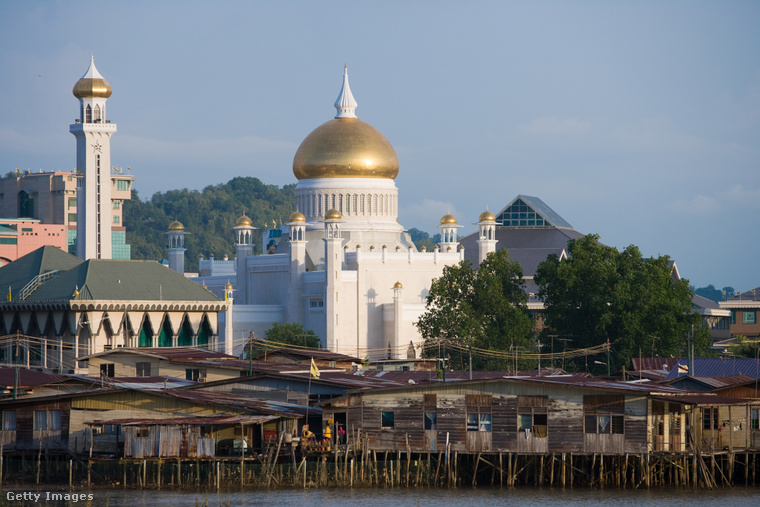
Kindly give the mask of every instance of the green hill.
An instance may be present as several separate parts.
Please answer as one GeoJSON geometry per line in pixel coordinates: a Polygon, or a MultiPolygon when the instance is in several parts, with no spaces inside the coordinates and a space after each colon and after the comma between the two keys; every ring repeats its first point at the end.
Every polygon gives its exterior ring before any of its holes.
{"type": "MultiPolygon", "coordinates": [[[[261,230],[284,223],[294,210],[294,184],[280,188],[275,185],[266,185],[256,178],[248,177],[237,177],[224,184],[205,187],[202,191],[182,189],[156,193],[147,201],[140,200],[137,191],[133,190],[132,200],[124,202],[124,222],[127,228],[126,237],[132,249],[132,259],[144,259],[159,260],[167,257],[165,232],[172,221],[179,220],[184,226],[189,235],[185,237],[186,254],[185,269],[190,272],[198,270],[198,256],[213,254],[220,260],[225,254],[233,258],[235,253],[235,238],[233,228],[237,219],[244,213],[251,218],[253,225],[261,230]]],[[[254,253],[260,253],[261,243],[254,241],[254,253]]]]}

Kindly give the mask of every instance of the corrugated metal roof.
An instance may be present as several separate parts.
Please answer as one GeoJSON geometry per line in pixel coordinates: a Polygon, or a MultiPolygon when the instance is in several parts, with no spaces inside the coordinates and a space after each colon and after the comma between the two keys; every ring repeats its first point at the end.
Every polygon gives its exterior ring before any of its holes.
{"type": "Polygon", "coordinates": [[[692,299],[692,302],[696,308],[701,309],[721,309],[717,302],[699,295],[695,294],[692,299]]]}
{"type": "Polygon", "coordinates": [[[315,408],[283,402],[275,400],[254,398],[249,396],[216,391],[210,392],[199,390],[144,390],[144,392],[152,393],[197,403],[205,403],[257,412],[262,414],[296,418],[304,417],[307,412],[315,413],[315,408]]]}
{"type": "Polygon", "coordinates": [[[668,372],[674,369],[679,363],[680,359],[671,357],[665,358],[653,357],[655,358],[632,358],[632,363],[634,371],[644,370],[653,371],[659,371],[668,372]]]}
{"type": "MultiPolygon", "coordinates": [[[[47,373],[31,370],[24,368],[18,368],[18,376],[17,385],[21,388],[26,388],[59,382],[66,380],[67,376],[47,373]]],[[[15,372],[15,368],[0,368],[0,385],[12,389],[16,381],[14,380],[15,372]]]]}
{"type": "Polygon", "coordinates": [[[102,352],[79,358],[80,360],[120,353],[133,353],[139,355],[151,356],[156,358],[177,361],[181,360],[202,359],[227,359],[239,359],[235,356],[229,355],[224,353],[196,347],[176,347],[154,348],[149,347],[131,348],[119,348],[108,350],[102,352]]]}
{"type": "Polygon", "coordinates": [[[245,415],[221,415],[217,416],[195,416],[153,419],[149,418],[115,419],[100,419],[84,423],[87,425],[93,426],[106,424],[110,425],[133,426],[137,426],[158,425],[162,426],[177,425],[228,425],[251,424],[258,424],[277,419],[277,416],[273,416],[259,415],[255,416],[245,415]]]}
{"type": "MultiPolygon", "coordinates": [[[[374,377],[385,380],[389,380],[401,384],[411,384],[410,380],[416,383],[435,382],[439,382],[443,379],[438,378],[436,371],[380,371],[370,370],[355,373],[366,378],[374,377]]],[[[539,375],[538,370],[525,370],[517,372],[503,371],[472,371],[472,380],[499,379],[509,376],[534,377],[539,375]]],[[[446,382],[469,380],[471,373],[464,371],[446,371],[446,382]]],[[[546,368],[541,370],[541,376],[553,375],[565,373],[560,369],[550,369],[546,368]]],[[[585,376],[587,374],[579,374],[585,376]]]]}
{"type": "MultiPolygon", "coordinates": [[[[688,374],[699,377],[725,377],[743,374],[755,379],[760,378],[760,363],[757,359],[745,358],[695,358],[693,371],[690,371],[688,374]]],[[[685,376],[688,373],[679,373],[677,368],[673,368],[665,379],[670,380],[685,376]]],[[[689,360],[685,358],[681,358],[678,363],[684,365],[690,365],[689,360]]]]}
{"type": "Polygon", "coordinates": [[[259,359],[269,355],[276,354],[281,356],[299,359],[308,359],[312,358],[333,361],[339,361],[360,363],[361,359],[343,354],[338,353],[323,349],[310,349],[288,348],[272,348],[254,358],[259,359]]]}
{"type": "Polygon", "coordinates": [[[653,398],[658,400],[687,405],[745,405],[752,402],[751,400],[739,398],[734,398],[705,394],[701,394],[685,393],[687,394],[674,395],[670,396],[654,395],[653,398]]]}
{"type": "Polygon", "coordinates": [[[737,386],[756,382],[756,379],[745,375],[733,375],[735,376],[723,377],[695,377],[691,376],[685,377],[680,377],[673,382],[676,382],[683,379],[688,379],[692,381],[700,383],[713,389],[720,389],[733,386],[737,386]]]}

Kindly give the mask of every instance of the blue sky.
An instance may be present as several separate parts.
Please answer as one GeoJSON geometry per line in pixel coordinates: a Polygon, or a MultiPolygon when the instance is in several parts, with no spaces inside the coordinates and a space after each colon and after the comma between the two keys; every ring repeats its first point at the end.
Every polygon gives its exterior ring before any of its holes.
{"type": "Polygon", "coordinates": [[[621,248],[634,243],[646,256],[667,254],[676,260],[681,275],[698,287],[711,284],[747,290],[760,284],[760,1],[370,1],[213,2],[171,1],[87,2],[73,1],[0,2],[0,173],[16,170],[71,170],[75,164],[75,139],[67,132],[79,109],[71,90],[94,54],[97,67],[113,87],[107,117],[119,126],[112,140],[112,165],[132,168],[141,198],[175,188],[199,189],[240,176],[254,176],[269,184],[293,184],[292,159],[301,140],[314,128],[333,117],[344,62],[348,62],[351,87],[358,104],[357,115],[383,132],[399,155],[400,222],[433,233],[442,214],[453,212],[468,233],[484,208],[497,212],[519,194],[538,196],[582,233],[598,233],[604,243],[621,248]]]}

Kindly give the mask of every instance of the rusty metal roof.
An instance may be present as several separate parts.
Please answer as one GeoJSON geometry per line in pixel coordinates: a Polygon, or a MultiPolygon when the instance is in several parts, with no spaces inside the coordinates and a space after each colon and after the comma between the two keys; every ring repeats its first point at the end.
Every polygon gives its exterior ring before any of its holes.
{"type": "Polygon", "coordinates": [[[174,425],[227,425],[250,424],[258,424],[277,419],[277,416],[258,415],[254,416],[248,415],[220,415],[216,416],[195,416],[153,419],[149,418],[113,419],[106,419],[90,421],[84,423],[91,426],[107,424],[110,425],[133,426],[159,425],[163,426],[174,425]]]}
{"type": "Polygon", "coordinates": [[[82,360],[118,353],[133,353],[138,355],[147,356],[174,361],[182,361],[206,359],[232,359],[237,360],[237,357],[223,353],[195,347],[161,347],[157,348],[147,347],[141,347],[137,348],[117,348],[78,358],[82,360]]]}
{"type": "Polygon", "coordinates": [[[361,363],[359,358],[322,349],[296,348],[272,348],[254,357],[257,359],[270,355],[277,355],[301,359],[308,359],[312,358],[330,361],[335,361],[361,363]]]}
{"type": "MultiPolygon", "coordinates": [[[[18,379],[17,384],[19,388],[26,388],[68,380],[66,376],[41,372],[19,367],[18,370],[18,379]]],[[[12,389],[14,385],[15,368],[11,367],[0,368],[0,387],[12,389]]]]}
{"type": "Polygon", "coordinates": [[[734,398],[714,395],[703,393],[700,394],[688,393],[676,395],[654,395],[653,399],[686,405],[705,405],[709,406],[722,405],[745,405],[752,402],[752,400],[743,398],[734,398]]]}
{"type": "Polygon", "coordinates": [[[205,403],[220,406],[255,412],[261,414],[295,418],[304,417],[308,411],[315,414],[320,410],[315,408],[269,399],[253,398],[246,395],[228,393],[224,392],[195,390],[157,390],[149,389],[141,391],[201,404],[205,403]]]}
{"type": "Polygon", "coordinates": [[[632,363],[634,371],[639,371],[643,370],[650,371],[661,371],[667,373],[675,368],[679,363],[679,359],[670,357],[666,358],[652,357],[654,358],[632,358],[632,363]]]}
{"type": "MultiPolygon", "coordinates": [[[[368,371],[357,372],[357,375],[367,378],[373,378],[393,381],[404,384],[411,383],[439,382],[443,380],[438,378],[436,371],[384,371],[370,370],[368,371]]],[[[536,370],[524,370],[519,372],[501,371],[472,371],[472,380],[481,380],[499,378],[510,376],[531,377],[538,377],[540,373],[536,370]]],[[[470,372],[464,371],[446,371],[446,381],[458,381],[469,380],[470,372]]],[[[547,368],[541,370],[540,375],[541,377],[552,375],[565,374],[561,369],[551,369],[547,368]]],[[[582,376],[588,376],[584,373],[575,375],[582,376]]]]}

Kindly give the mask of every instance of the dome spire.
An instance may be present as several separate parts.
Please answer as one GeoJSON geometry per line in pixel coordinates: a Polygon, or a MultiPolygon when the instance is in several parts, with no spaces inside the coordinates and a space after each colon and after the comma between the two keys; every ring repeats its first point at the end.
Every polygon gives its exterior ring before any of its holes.
{"type": "Polygon", "coordinates": [[[344,68],[343,83],[338,97],[334,105],[337,111],[335,118],[357,118],[355,111],[358,106],[351,92],[348,80],[347,68],[347,64],[344,64],[344,68]]]}

